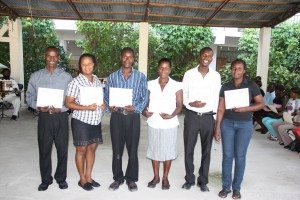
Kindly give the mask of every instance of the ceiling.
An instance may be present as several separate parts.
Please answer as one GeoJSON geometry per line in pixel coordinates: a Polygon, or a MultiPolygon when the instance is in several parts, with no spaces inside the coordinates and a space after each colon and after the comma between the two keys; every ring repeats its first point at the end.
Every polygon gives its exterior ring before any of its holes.
{"type": "Polygon", "coordinates": [[[273,27],[294,15],[300,11],[300,0],[103,0],[11,0],[0,0],[0,16],[9,16],[13,19],[17,17],[31,17],[57,19],[84,20],[106,21],[127,22],[144,22],[166,24],[216,27],[262,28],[260,27],[273,27]]]}

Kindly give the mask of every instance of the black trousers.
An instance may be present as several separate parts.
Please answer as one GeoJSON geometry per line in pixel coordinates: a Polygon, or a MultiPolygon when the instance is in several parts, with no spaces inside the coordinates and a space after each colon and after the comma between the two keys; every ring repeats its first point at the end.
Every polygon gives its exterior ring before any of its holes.
{"type": "Polygon", "coordinates": [[[206,115],[200,116],[192,112],[187,110],[184,120],[184,145],[185,165],[186,177],[185,175],[186,182],[195,183],[194,166],[194,151],[196,143],[198,138],[198,134],[200,134],[201,147],[202,151],[201,164],[199,171],[198,183],[203,184],[207,184],[208,182],[209,167],[210,165],[211,149],[214,132],[215,122],[213,115],[206,115]]]}
{"type": "Polygon", "coordinates": [[[126,115],[118,112],[114,112],[111,114],[110,125],[111,139],[112,143],[113,157],[112,164],[113,178],[115,181],[122,182],[126,180],[127,182],[138,181],[139,164],[138,161],[138,147],[140,135],[140,113],[133,113],[126,115]],[[125,145],[127,150],[128,156],[128,162],[126,172],[124,177],[122,166],[122,158],[125,145]]]}
{"type": "Polygon", "coordinates": [[[57,166],[56,171],[54,177],[57,182],[60,182],[66,180],[67,172],[67,166],[68,144],[68,138],[69,134],[68,123],[68,116],[66,112],[58,113],[50,115],[49,113],[44,113],[40,112],[38,122],[38,137],[39,155],[39,159],[41,178],[43,183],[49,183],[53,181],[52,172],[52,165],[51,156],[53,143],[54,143],[57,151],[57,166]]]}

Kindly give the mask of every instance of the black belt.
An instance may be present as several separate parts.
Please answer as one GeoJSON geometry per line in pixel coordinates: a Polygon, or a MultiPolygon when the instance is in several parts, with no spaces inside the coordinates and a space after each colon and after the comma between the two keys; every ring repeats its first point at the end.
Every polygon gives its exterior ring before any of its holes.
{"type": "Polygon", "coordinates": [[[125,115],[136,113],[133,111],[127,111],[124,109],[117,109],[116,113],[117,112],[122,114],[125,115]]]}
{"type": "Polygon", "coordinates": [[[208,115],[215,115],[216,113],[212,111],[206,112],[201,112],[203,113],[194,111],[188,109],[189,112],[190,110],[190,112],[195,114],[199,116],[208,115]]]}

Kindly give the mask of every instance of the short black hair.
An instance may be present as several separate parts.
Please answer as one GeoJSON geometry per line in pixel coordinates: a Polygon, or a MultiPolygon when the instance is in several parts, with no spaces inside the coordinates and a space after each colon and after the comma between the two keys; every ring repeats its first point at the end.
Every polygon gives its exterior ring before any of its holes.
{"type": "Polygon", "coordinates": [[[1,73],[3,74],[6,70],[7,71],[11,72],[12,71],[8,68],[4,68],[1,73]]]}
{"type": "Polygon", "coordinates": [[[172,67],[172,63],[170,59],[168,58],[163,58],[159,60],[158,65],[158,66],[162,65],[160,64],[165,62],[169,64],[170,68],[172,67]]]}
{"type": "Polygon", "coordinates": [[[126,47],[121,50],[121,54],[122,56],[124,52],[127,51],[131,51],[133,54],[134,56],[134,50],[133,49],[129,47],[126,47]]]}
{"type": "Polygon", "coordinates": [[[232,68],[235,64],[240,63],[243,65],[245,71],[247,68],[247,66],[245,61],[241,59],[234,59],[236,60],[232,61],[231,66],[231,70],[232,68]]]}
{"type": "Polygon", "coordinates": [[[285,87],[283,85],[279,84],[278,84],[275,86],[275,90],[278,90],[284,92],[285,91],[285,87]]]}
{"type": "Polygon", "coordinates": [[[59,51],[57,47],[55,46],[48,46],[45,51],[46,52],[50,49],[55,49],[59,55],[59,51]]]}
{"type": "Polygon", "coordinates": [[[201,49],[199,55],[200,55],[204,52],[202,51],[208,50],[213,52],[214,54],[214,51],[209,47],[205,47],[201,49]]]}
{"type": "Polygon", "coordinates": [[[81,63],[82,59],[86,57],[91,58],[94,64],[95,67],[96,63],[96,59],[94,55],[89,53],[85,53],[81,55],[79,59],[78,66],[79,72],[82,73],[81,63]]]}
{"type": "Polygon", "coordinates": [[[300,90],[299,91],[299,87],[292,87],[290,91],[294,93],[299,94],[300,90]]]}

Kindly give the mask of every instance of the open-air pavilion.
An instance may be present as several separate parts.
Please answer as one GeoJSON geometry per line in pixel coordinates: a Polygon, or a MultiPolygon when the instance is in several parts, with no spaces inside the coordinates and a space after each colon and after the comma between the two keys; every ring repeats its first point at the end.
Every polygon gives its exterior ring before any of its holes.
{"type": "MultiPolygon", "coordinates": [[[[267,78],[268,57],[272,27],[294,15],[300,10],[299,1],[293,0],[203,0],[191,0],[187,1],[179,0],[110,0],[104,1],[86,0],[0,0],[0,15],[10,16],[9,25],[0,28],[0,42],[9,42],[12,75],[19,83],[23,83],[23,66],[22,31],[19,17],[37,17],[53,19],[99,20],[133,22],[140,23],[140,47],[139,66],[147,66],[147,29],[149,23],[159,23],[185,25],[202,26],[236,27],[245,28],[249,27],[260,28],[260,36],[258,64],[257,74],[267,78]],[[8,31],[9,37],[2,36],[8,31]]],[[[109,131],[109,113],[105,114],[103,120],[103,134],[104,144],[99,146],[97,150],[93,176],[101,183],[101,187],[90,192],[83,191],[77,184],[79,179],[74,160],[75,149],[72,144],[71,132],[69,142],[68,177],[69,189],[60,191],[56,183],[52,184],[46,192],[38,192],[37,188],[40,183],[40,177],[38,163],[37,126],[37,117],[23,108],[17,121],[6,119],[0,120],[0,170],[2,174],[0,181],[0,200],[13,200],[92,199],[108,199],[112,200],[127,199],[159,200],[166,199],[180,200],[185,199],[196,200],[200,199],[211,200],[220,199],[217,195],[221,188],[222,150],[220,144],[213,143],[209,181],[210,193],[202,193],[198,187],[192,187],[189,191],[181,189],[184,179],[183,136],[183,115],[180,115],[180,123],[178,144],[179,154],[177,159],[173,162],[170,173],[171,190],[165,191],[161,190],[161,184],[154,189],[147,188],[147,184],[152,178],[152,170],[150,161],[145,158],[147,146],[147,129],[145,118],[142,117],[142,124],[139,151],[140,168],[138,185],[139,189],[137,192],[129,192],[126,186],[122,185],[118,191],[109,191],[108,187],[112,180],[111,163],[112,152],[109,131]]],[[[246,172],[242,186],[242,199],[249,200],[300,200],[299,177],[300,164],[299,154],[284,149],[275,142],[267,140],[267,136],[254,132],[248,151],[246,172]]],[[[195,171],[199,169],[200,158],[195,155],[195,171]]],[[[194,155],[200,154],[200,145],[198,141],[194,155]]],[[[56,166],[56,153],[53,153],[52,165],[56,166]]],[[[139,68],[146,73],[147,68],[139,68]]],[[[231,200],[231,195],[226,198],[231,200]]]]}

